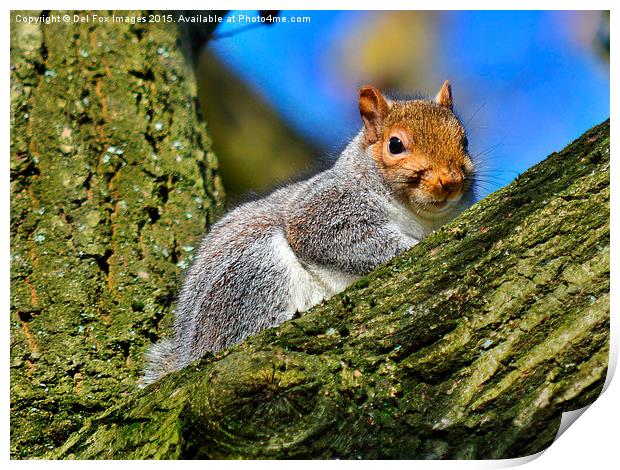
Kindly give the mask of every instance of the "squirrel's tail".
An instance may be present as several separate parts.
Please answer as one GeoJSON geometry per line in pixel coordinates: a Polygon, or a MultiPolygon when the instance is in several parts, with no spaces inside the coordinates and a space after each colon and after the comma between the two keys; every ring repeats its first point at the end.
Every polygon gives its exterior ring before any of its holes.
{"type": "Polygon", "coordinates": [[[174,342],[170,339],[163,339],[151,346],[147,353],[147,364],[139,387],[144,387],[149,384],[155,382],[163,376],[175,370],[177,354],[175,348],[174,342]]]}

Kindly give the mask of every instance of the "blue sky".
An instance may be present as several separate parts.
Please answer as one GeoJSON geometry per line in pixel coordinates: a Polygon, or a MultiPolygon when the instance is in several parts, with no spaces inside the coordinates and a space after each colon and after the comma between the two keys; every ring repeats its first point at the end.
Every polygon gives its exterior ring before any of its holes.
{"type": "MultiPolygon", "coordinates": [[[[587,36],[588,28],[598,16],[592,13],[529,11],[464,11],[452,12],[440,12],[440,32],[434,35],[434,62],[427,73],[440,85],[444,78],[451,78],[458,112],[468,124],[471,153],[482,153],[485,166],[497,173],[499,179],[509,180],[555,150],[559,150],[586,130],[609,117],[609,69],[587,36]]],[[[210,46],[216,55],[260,94],[293,126],[328,152],[338,151],[361,126],[357,109],[357,88],[343,88],[338,68],[333,66],[332,51],[353,31],[366,21],[372,20],[373,12],[329,11],[282,12],[282,15],[310,15],[310,24],[281,24],[258,28],[212,42],[210,46]]],[[[224,24],[217,32],[236,30],[240,24],[224,24]]],[[[431,94],[437,90],[423,90],[431,94]]]]}

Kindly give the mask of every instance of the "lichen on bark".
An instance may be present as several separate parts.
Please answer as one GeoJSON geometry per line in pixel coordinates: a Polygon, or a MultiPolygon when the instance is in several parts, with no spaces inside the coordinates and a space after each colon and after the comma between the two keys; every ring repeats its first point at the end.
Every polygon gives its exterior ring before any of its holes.
{"type": "MultiPolygon", "coordinates": [[[[172,23],[66,22],[30,24],[15,21],[15,16],[89,15],[93,12],[26,12],[11,12],[11,453],[14,458],[37,457],[63,443],[91,414],[102,411],[133,392],[142,367],[145,347],[166,329],[181,270],[192,260],[193,252],[205,230],[221,208],[223,195],[214,154],[199,112],[195,79],[183,55],[179,29],[172,23]]],[[[101,17],[110,17],[111,12],[96,12],[101,17]]]]}
{"type": "Polygon", "coordinates": [[[543,450],[554,440],[563,411],[580,408],[596,400],[606,377],[609,343],[609,124],[608,120],[522,175],[505,188],[487,197],[448,225],[333,298],[297,318],[263,332],[230,349],[191,365],[132,395],[89,420],[60,447],[45,455],[50,458],[497,458],[523,456],[543,450]]]}

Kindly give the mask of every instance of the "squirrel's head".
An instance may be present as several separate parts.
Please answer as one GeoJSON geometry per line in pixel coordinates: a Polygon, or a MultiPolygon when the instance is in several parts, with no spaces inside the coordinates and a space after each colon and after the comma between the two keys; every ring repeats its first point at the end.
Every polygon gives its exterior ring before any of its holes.
{"type": "Polygon", "coordinates": [[[369,149],[384,178],[397,195],[418,212],[433,214],[445,212],[456,205],[471,188],[474,167],[468,152],[468,143],[464,129],[452,109],[452,95],[450,83],[446,80],[434,100],[421,100],[393,101],[385,98],[376,87],[365,86],[360,89],[359,106],[364,125],[364,145],[369,149]]]}

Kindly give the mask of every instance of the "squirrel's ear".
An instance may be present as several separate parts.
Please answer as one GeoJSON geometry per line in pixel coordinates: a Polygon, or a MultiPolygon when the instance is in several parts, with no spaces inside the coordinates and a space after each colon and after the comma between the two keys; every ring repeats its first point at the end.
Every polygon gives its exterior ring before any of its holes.
{"type": "Polygon", "coordinates": [[[387,101],[378,89],[372,86],[362,86],[359,92],[359,109],[364,125],[365,141],[369,146],[379,140],[384,118],[388,114],[390,107],[387,101]]]}
{"type": "Polygon", "coordinates": [[[435,99],[436,103],[451,110],[452,110],[453,104],[451,85],[447,79],[442,86],[435,99]]]}

